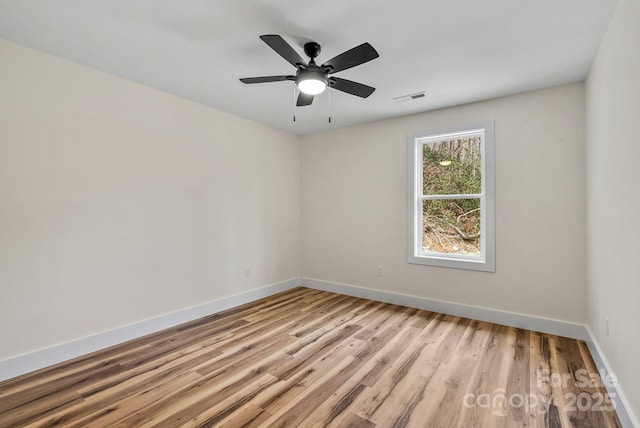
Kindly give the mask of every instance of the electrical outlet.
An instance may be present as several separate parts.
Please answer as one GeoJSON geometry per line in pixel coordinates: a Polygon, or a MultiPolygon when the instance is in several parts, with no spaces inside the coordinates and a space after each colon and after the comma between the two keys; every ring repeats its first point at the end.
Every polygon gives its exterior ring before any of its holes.
{"type": "Polygon", "coordinates": [[[383,266],[378,266],[377,269],[377,276],[378,276],[382,277],[383,275],[383,266]]]}
{"type": "Polygon", "coordinates": [[[250,277],[251,275],[251,268],[249,267],[245,267],[244,270],[244,276],[246,277],[250,277]]]}

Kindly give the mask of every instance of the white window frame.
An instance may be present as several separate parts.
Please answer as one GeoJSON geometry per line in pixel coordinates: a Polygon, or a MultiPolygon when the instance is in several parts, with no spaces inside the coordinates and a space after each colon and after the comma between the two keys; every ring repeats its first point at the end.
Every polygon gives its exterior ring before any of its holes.
{"type": "MultiPolygon", "coordinates": [[[[495,160],[494,121],[484,121],[447,128],[411,133],[408,140],[408,263],[491,272],[495,272],[495,160]],[[425,198],[423,194],[422,153],[422,146],[430,142],[441,141],[471,134],[476,134],[481,131],[484,135],[481,141],[482,179],[480,199],[481,203],[480,240],[481,256],[427,252],[422,249],[422,232],[423,228],[422,209],[423,200],[430,199],[452,199],[452,195],[434,195],[425,198]]],[[[456,198],[472,197],[476,199],[477,195],[455,195],[456,198]]]]}

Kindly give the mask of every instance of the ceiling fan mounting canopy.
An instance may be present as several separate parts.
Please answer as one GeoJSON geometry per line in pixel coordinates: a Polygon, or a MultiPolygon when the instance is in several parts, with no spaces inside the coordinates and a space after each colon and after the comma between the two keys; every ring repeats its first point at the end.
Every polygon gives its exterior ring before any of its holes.
{"type": "Polygon", "coordinates": [[[314,42],[309,42],[304,44],[304,51],[306,55],[310,57],[313,62],[314,57],[315,58],[319,55],[321,51],[321,47],[318,43],[314,42]]]}
{"type": "Polygon", "coordinates": [[[377,51],[367,42],[348,50],[320,65],[315,62],[321,51],[321,46],[315,42],[309,42],[304,45],[304,52],[310,59],[307,63],[280,35],[264,35],[259,37],[275,51],[297,69],[295,75],[266,76],[262,77],[243,78],[239,80],[246,84],[263,83],[281,81],[294,81],[300,90],[296,106],[303,106],[310,105],[313,101],[314,96],[324,91],[328,86],[340,91],[363,98],[368,98],[376,89],[360,83],[330,75],[362,64],[379,57],[377,51]]]}

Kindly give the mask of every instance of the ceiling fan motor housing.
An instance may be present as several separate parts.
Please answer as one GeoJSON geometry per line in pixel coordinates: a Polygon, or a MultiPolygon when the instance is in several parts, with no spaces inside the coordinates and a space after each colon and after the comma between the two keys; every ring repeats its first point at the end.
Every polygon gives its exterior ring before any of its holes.
{"type": "Polygon", "coordinates": [[[296,74],[296,83],[301,81],[310,79],[322,81],[326,84],[329,84],[328,79],[326,74],[322,68],[315,66],[317,67],[311,67],[304,69],[300,68],[296,74]]]}

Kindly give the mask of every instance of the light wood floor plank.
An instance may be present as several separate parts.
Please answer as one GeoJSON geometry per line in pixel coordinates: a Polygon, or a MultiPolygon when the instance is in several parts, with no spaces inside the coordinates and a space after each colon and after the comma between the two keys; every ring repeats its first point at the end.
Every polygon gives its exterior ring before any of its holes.
{"type": "Polygon", "coordinates": [[[187,323],[0,383],[0,427],[265,427],[295,426],[310,427],[520,427],[565,428],[574,427],[617,428],[621,426],[603,387],[583,381],[598,372],[585,344],[580,341],[301,287],[187,323]]]}

